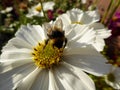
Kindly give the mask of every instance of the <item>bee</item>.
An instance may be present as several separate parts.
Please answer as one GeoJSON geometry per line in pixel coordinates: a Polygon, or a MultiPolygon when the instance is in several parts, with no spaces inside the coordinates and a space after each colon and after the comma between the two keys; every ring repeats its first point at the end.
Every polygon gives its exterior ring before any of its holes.
{"type": "Polygon", "coordinates": [[[54,24],[54,26],[52,26],[48,23],[45,23],[44,26],[47,31],[47,34],[48,38],[45,42],[45,45],[49,44],[48,43],[48,42],[52,42],[53,47],[56,47],[60,49],[61,48],[65,48],[65,47],[67,43],[67,38],[65,36],[65,32],[63,30],[63,24],[61,19],[60,19],[56,20],[56,22],[54,24]]]}

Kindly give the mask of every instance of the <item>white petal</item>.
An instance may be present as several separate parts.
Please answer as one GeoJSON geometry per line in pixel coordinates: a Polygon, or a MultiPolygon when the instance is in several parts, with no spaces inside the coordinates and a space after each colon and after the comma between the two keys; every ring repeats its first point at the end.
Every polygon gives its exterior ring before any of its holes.
{"type": "Polygon", "coordinates": [[[102,55],[96,51],[91,45],[87,45],[83,47],[75,47],[64,49],[64,53],[63,51],[64,55],[63,53],[64,56],[69,55],[76,55],[74,54],[79,55],[87,55],[85,56],[90,55],[91,56],[92,55],[97,56],[95,57],[100,56],[102,55]]]}
{"type": "Polygon", "coordinates": [[[64,27],[72,23],[71,22],[71,21],[67,14],[63,14],[58,17],[59,18],[62,20],[64,27]]]}
{"type": "Polygon", "coordinates": [[[77,25],[79,24],[75,25],[69,25],[68,28],[67,26],[65,30],[66,36],[70,42],[71,39],[77,40],[75,39],[78,38],[82,37],[82,35],[84,35],[87,31],[88,29],[89,31],[89,28],[83,25],[77,25]]]}
{"type": "Polygon", "coordinates": [[[81,0],[82,4],[86,4],[87,0],[81,0]]]}
{"type": "Polygon", "coordinates": [[[32,47],[29,43],[24,40],[17,37],[14,38],[10,40],[9,41],[9,42],[3,47],[2,52],[8,50],[19,49],[24,48],[28,49],[32,49],[32,47]]]}
{"type": "Polygon", "coordinates": [[[51,1],[47,2],[44,2],[43,4],[43,8],[45,11],[49,10],[53,10],[53,5],[54,7],[55,3],[51,1]]]}
{"type": "Polygon", "coordinates": [[[33,37],[31,34],[29,29],[25,26],[21,26],[21,27],[17,32],[15,35],[15,36],[20,38],[31,44],[33,46],[37,44],[37,42],[33,37]]]}
{"type": "Polygon", "coordinates": [[[13,7],[8,7],[5,9],[7,13],[8,13],[13,10],[13,7]]]}
{"type": "Polygon", "coordinates": [[[79,15],[80,17],[82,13],[83,12],[78,9],[71,9],[73,10],[67,11],[66,15],[67,14],[71,21],[70,25],[71,24],[77,22],[79,22],[79,15]]]}
{"type": "Polygon", "coordinates": [[[94,23],[90,25],[91,28],[95,28],[94,29],[96,32],[96,34],[98,37],[105,38],[109,37],[111,34],[111,30],[108,30],[107,27],[106,29],[102,23],[94,23]]]}
{"type": "Polygon", "coordinates": [[[31,64],[29,64],[25,65],[27,64],[23,65],[19,67],[13,69],[9,71],[4,73],[0,73],[0,90],[13,90],[13,89],[17,83],[30,73],[31,71],[35,69],[35,65],[31,64]]]}
{"type": "Polygon", "coordinates": [[[38,4],[34,6],[29,9],[28,10],[28,14],[26,15],[28,18],[32,18],[32,16],[36,16],[43,17],[43,11],[41,10],[40,12],[36,10],[37,7],[41,7],[41,4],[39,2],[38,4]]]}
{"type": "Polygon", "coordinates": [[[85,13],[83,13],[79,18],[81,19],[79,21],[83,24],[90,24],[92,22],[92,18],[91,18],[85,13]]]}
{"type": "Polygon", "coordinates": [[[74,8],[68,11],[67,12],[67,13],[61,15],[57,18],[61,18],[62,20],[64,25],[68,25],[76,22],[79,22],[83,24],[89,24],[89,25],[99,21],[100,17],[99,12],[98,14],[98,10],[92,11],[88,11],[84,12],[81,10],[77,8],[74,8]]]}
{"type": "Polygon", "coordinates": [[[95,10],[91,11],[85,11],[87,12],[84,12],[88,14],[91,19],[92,17],[92,23],[96,22],[100,20],[100,15],[98,10],[95,10]]]}
{"type": "Polygon", "coordinates": [[[94,23],[90,24],[90,27],[96,29],[101,29],[105,28],[103,24],[101,23],[94,23]]]}
{"type": "Polygon", "coordinates": [[[94,90],[94,85],[92,81],[89,77],[86,77],[88,76],[82,73],[81,72],[83,72],[79,69],[80,72],[77,72],[76,72],[76,69],[75,72],[73,71],[75,68],[73,70],[73,67],[67,67],[66,64],[62,64],[56,68],[52,69],[54,70],[54,76],[56,80],[57,84],[59,88],[59,90],[89,90],[87,89],[92,90],[94,90]],[[88,82],[82,80],[86,80],[84,78],[86,78],[86,79],[88,82]],[[78,75],[83,75],[81,76],[82,78],[80,78],[80,76],[78,75]],[[89,87],[89,83],[91,86],[89,87]],[[77,74],[75,73],[79,73],[77,74]],[[85,77],[83,76],[85,75],[85,77]],[[86,84],[87,82],[88,84],[86,84]]]}
{"type": "Polygon", "coordinates": [[[19,31],[15,34],[16,36],[17,37],[18,37],[24,40],[29,43],[33,46],[35,46],[38,42],[39,41],[43,40],[44,34],[43,36],[44,32],[44,31],[41,27],[41,26],[36,25],[38,26],[33,25],[35,26],[27,25],[27,26],[23,26],[19,29],[21,30],[17,30],[19,31]]]}
{"type": "Polygon", "coordinates": [[[85,25],[81,25],[77,24],[78,25],[69,25],[69,27],[66,27],[65,31],[66,35],[66,37],[68,40],[67,46],[70,48],[79,47],[82,45],[83,46],[88,44],[92,44],[95,40],[94,41],[95,36],[95,32],[91,27],[91,29],[85,25]]]}
{"type": "Polygon", "coordinates": [[[49,70],[47,69],[42,69],[42,70],[36,78],[36,79],[32,85],[30,89],[31,90],[48,90],[49,84],[49,70]]]}
{"type": "Polygon", "coordinates": [[[104,38],[104,39],[109,37],[111,34],[111,30],[105,29],[97,29],[96,32],[97,37],[104,38]]]}
{"type": "Polygon", "coordinates": [[[49,90],[59,90],[59,88],[55,80],[54,72],[51,68],[49,71],[49,90]]]}
{"type": "Polygon", "coordinates": [[[76,42],[77,41],[81,43],[89,43],[89,41],[91,41],[95,36],[95,31],[94,31],[85,25],[81,25],[77,24],[78,25],[69,25],[69,26],[65,28],[65,34],[69,42],[71,41],[75,41],[76,42]]]}
{"type": "Polygon", "coordinates": [[[74,10],[76,9],[71,10],[70,12],[72,16],[70,17],[72,22],[79,22],[83,24],[91,24],[100,20],[98,19],[100,18],[97,11],[91,11],[83,12],[79,9],[74,10]],[[77,11],[77,12],[76,13],[76,11],[77,11]]]}
{"type": "Polygon", "coordinates": [[[21,59],[24,58],[28,58],[32,57],[32,51],[28,49],[26,49],[22,48],[24,49],[18,49],[8,50],[4,51],[1,55],[1,59],[19,59],[17,58],[21,59]]]}
{"type": "Polygon", "coordinates": [[[63,25],[66,26],[70,24],[72,24],[76,22],[79,22],[79,18],[83,12],[82,10],[75,8],[72,9],[68,11],[66,12],[68,13],[65,13],[59,16],[58,18],[61,18],[63,22],[63,25]]]}
{"type": "Polygon", "coordinates": [[[22,59],[4,59],[3,61],[3,58],[0,62],[0,73],[3,73],[13,69],[22,65],[23,65],[33,62],[30,58],[26,58],[22,59]]]}
{"type": "Polygon", "coordinates": [[[82,10],[77,8],[74,8],[69,11],[73,12],[74,12],[74,13],[79,15],[80,14],[84,12],[82,10]]]}
{"type": "Polygon", "coordinates": [[[100,52],[101,51],[103,51],[105,44],[105,42],[102,38],[96,37],[94,42],[92,44],[95,48],[96,50],[100,52]]]}
{"type": "Polygon", "coordinates": [[[40,68],[36,68],[35,70],[28,75],[21,81],[20,80],[20,84],[19,82],[18,85],[16,87],[17,90],[30,90],[31,87],[34,82],[39,74],[41,70],[40,68]]]}
{"type": "Polygon", "coordinates": [[[76,40],[79,42],[82,43],[92,44],[90,43],[94,41],[95,33],[92,28],[88,30],[86,28],[86,33],[83,34],[79,39],[80,40],[76,40]]]}
{"type": "Polygon", "coordinates": [[[94,75],[99,76],[103,75],[109,72],[111,67],[111,65],[105,63],[107,63],[107,60],[99,53],[93,48],[91,46],[87,47],[89,46],[82,48],[78,47],[80,48],[73,48],[68,50],[67,52],[67,49],[64,53],[64,58],[63,58],[67,63],[71,63],[70,64],[80,68],[85,71],[94,75]]]}
{"type": "Polygon", "coordinates": [[[37,35],[38,35],[39,40],[43,41],[43,40],[47,38],[47,31],[43,30],[45,29],[39,25],[33,25],[34,30],[35,28],[36,34],[37,35]]]}
{"type": "Polygon", "coordinates": [[[79,77],[82,82],[85,86],[87,88],[90,90],[94,90],[95,88],[95,86],[93,80],[85,73],[79,68],[76,67],[69,64],[65,62],[63,63],[66,68],[67,68],[77,76],[79,77]]]}
{"type": "Polygon", "coordinates": [[[30,32],[28,33],[33,36],[32,37],[38,42],[41,41],[45,39],[45,37],[44,33],[45,35],[44,31],[40,25],[29,25],[28,23],[27,28],[30,32]]]}

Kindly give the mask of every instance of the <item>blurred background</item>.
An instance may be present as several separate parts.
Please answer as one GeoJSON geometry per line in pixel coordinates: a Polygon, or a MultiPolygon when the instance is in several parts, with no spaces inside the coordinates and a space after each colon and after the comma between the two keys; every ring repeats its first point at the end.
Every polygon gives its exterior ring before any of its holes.
{"type": "MultiPolygon", "coordinates": [[[[120,66],[120,4],[119,2],[120,0],[0,0],[0,54],[2,48],[8,41],[10,39],[15,36],[14,35],[15,33],[21,25],[26,25],[27,23],[34,24],[41,24],[46,21],[46,18],[42,17],[34,17],[34,21],[33,18],[27,18],[26,15],[28,12],[29,8],[30,8],[41,1],[41,2],[54,1],[55,3],[54,9],[45,11],[45,13],[47,17],[47,21],[54,20],[59,15],[66,12],[66,11],[71,9],[73,8],[77,8],[81,9],[85,11],[89,10],[93,10],[98,9],[100,14],[101,18],[99,22],[103,23],[106,27],[112,30],[112,35],[104,41],[107,43],[104,49],[101,53],[108,59],[110,63],[114,64],[118,64],[116,65],[120,66]]],[[[114,89],[105,83],[103,78],[101,77],[98,78],[96,77],[91,76],[94,80],[96,84],[97,90],[114,90],[114,89]]]]}

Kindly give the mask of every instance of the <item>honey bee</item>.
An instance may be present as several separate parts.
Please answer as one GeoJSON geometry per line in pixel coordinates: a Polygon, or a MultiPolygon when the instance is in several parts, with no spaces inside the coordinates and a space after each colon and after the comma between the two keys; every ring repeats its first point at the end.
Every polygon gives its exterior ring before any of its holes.
{"type": "Polygon", "coordinates": [[[45,42],[45,45],[49,44],[48,43],[48,42],[52,42],[53,48],[54,46],[60,49],[61,48],[65,48],[65,47],[67,43],[67,38],[65,36],[65,32],[63,30],[63,24],[61,19],[58,19],[58,21],[57,19],[54,25],[55,26],[51,26],[49,23],[45,23],[44,26],[47,31],[47,34],[48,38],[45,42]]]}

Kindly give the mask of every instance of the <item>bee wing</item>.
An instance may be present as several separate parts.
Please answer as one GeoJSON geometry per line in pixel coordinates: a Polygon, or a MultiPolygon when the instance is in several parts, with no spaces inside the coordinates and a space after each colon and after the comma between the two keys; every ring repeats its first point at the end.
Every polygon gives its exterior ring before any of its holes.
{"type": "Polygon", "coordinates": [[[57,29],[62,31],[63,25],[62,21],[63,20],[60,19],[56,20],[56,21],[54,25],[54,29],[57,29]]]}
{"type": "Polygon", "coordinates": [[[48,23],[44,23],[43,25],[44,27],[47,31],[47,33],[50,33],[52,30],[52,28],[50,24],[48,23]]]}

